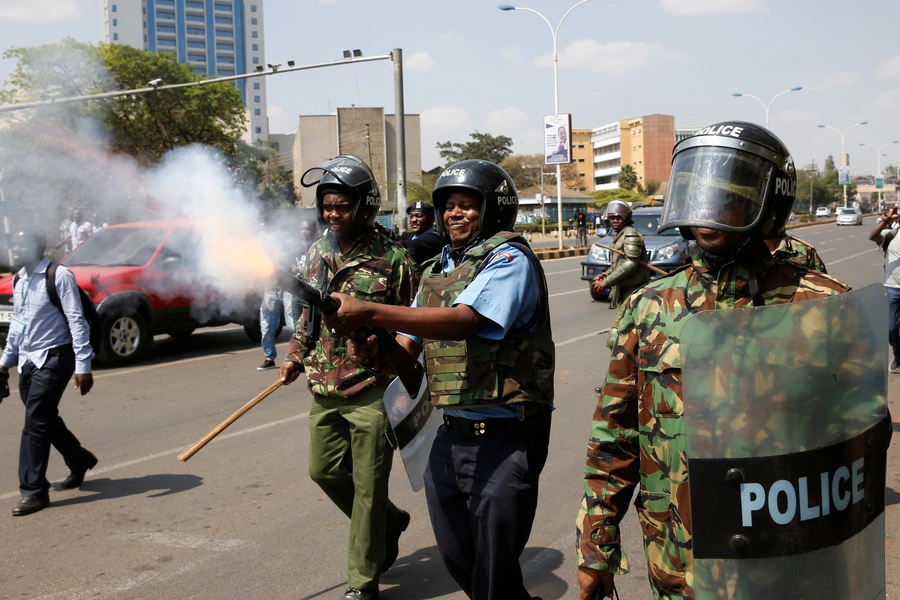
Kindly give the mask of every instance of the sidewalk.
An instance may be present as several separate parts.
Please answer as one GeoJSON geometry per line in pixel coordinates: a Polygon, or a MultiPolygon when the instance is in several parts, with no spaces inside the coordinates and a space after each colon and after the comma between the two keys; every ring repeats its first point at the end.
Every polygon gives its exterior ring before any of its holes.
{"type": "Polygon", "coordinates": [[[885,501],[885,519],[886,539],[885,543],[886,557],[886,579],[887,583],[886,598],[900,598],[900,554],[897,550],[897,544],[900,539],[900,375],[894,374],[889,374],[888,404],[892,417],[894,433],[888,452],[885,501]]]}

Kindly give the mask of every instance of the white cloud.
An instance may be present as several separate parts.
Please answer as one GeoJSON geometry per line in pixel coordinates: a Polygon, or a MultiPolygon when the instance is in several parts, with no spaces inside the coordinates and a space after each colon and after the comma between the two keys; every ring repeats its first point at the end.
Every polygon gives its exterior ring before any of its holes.
{"type": "Polygon", "coordinates": [[[892,90],[888,90],[882,93],[866,105],[870,110],[884,111],[894,113],[900,105],[900,89],[894,89],[892,90]]]}
{"type": "Polygon", "coordinates": [[[486,128],[491,131],[503,132],[513,130],[518,130],[531,124],[531,119],[526,111],[515,107],[510,106],[500,109],[496,109],[489,111],[485,119],[486,128]]]}
{"type": "Polygon", "coordinates": [[[759,14],[767,11],[767,0],[660,0],[660,5],[663,10],[676,15],[717,14],[733,14],[737,13],[752,14],[759,14]]]}
{"type": "Polygon", "coordinates": [[[460,108],[452,106],[439,106],[420,111],[420,118],[421,125],[423,130],[428,130],[435,133],[441,133],[455,130],[460,128],[467,124],[470,119],[468,113],[460,108]]]}
{"type": "Polygon", "coordinates": [[[26,1],[16,0],[0,0],[0,20],[6,20],[25,23],[46,23],[65,20],[81,20],[81,14],[75,0],[30,0],[26,1]]]}
{"type": "Polygon", "coordinates": [[[845,88],[854,85],[860,78],[860,74],[839,70],[831,73],[820,79],[803,84],[803,89],[809,91],[827,91],[839,88],[845,88]]]}
{"type": "Polygon", "coordinates": [[[876,76],[883,79],[888,78],[900,78],[900,55],[891,58],[882,63],[876,70],[876,76]]]}
{"type": "Polygon", "coordinates": [[[336,4],[339,0],[318,0],[318,4],[329,5],[336,4]]]}
{"type": "Polygon", "coordinates": [[[431,70],[437,65],[431,57],[429,52],[423,51],[411,54],[404,61],[404,68],[413,72],[426,72],[431,70]]]}
{"type": "Polygon", "coordinates": [[[505,46],[503,49],[503,57],[507,59],[514,59],[520,57],[522,54],[522,49],[518,46],[505,46]]]}
{"type": "Polygon", "coordinates": [[[455,34],[451,32],[447,32],[440,35],[439,39],[444,41],[448,41],[452,40],[456,38],[455,34]]]}
{"type": "MultiPolygon", "coordinates": [[[[679,52],[666,50],[660,43],[629,42],[625,41],[602,44],[589,39],[575,41],[559,53],[559,63],[562,68],[581,69],[599,74],[616,75],[623,75],[636,72],[655,62],[678,60],[683,58],[679,52]]],[[[546,54],[535,61],[536,66],[552,66],[552,54],[546,54]]]]}

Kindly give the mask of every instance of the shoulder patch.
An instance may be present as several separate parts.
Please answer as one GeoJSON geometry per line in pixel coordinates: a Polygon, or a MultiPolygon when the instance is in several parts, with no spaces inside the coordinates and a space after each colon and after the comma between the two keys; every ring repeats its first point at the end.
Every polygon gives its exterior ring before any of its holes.
{"type": "Polygon", "coordinates": [[[505,259],[507,263],[513,261],[513,256],[511,252],[507,251],[501,251],[503,252],[498,252],[491,256],[490,261],[489,259],[488,264],[492,263],[499,259],[505,259]]]}

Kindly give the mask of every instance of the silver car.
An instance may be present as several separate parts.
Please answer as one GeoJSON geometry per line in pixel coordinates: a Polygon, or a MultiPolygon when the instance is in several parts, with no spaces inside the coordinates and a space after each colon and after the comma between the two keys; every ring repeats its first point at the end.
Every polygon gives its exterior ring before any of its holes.
{"type": "Polygon", "coordinates": [[[837,209],[836,225],[862,225],[862,213],[858,207],[841,207],[837,209]]]}

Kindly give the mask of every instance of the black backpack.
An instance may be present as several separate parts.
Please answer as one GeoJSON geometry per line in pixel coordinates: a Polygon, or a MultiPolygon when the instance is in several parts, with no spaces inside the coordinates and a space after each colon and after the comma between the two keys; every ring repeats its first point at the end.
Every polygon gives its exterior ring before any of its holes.
{"type": "MultiPolygon", "coordinates": [[[[99,353],[102,343],[102,329],[99,315],[95,306],[89,295],[76,283],[81,302],[83,315],[89,326],[89,342],[95,354],[99,353]]],[[[56,286],[56,274],[59,263],[52,261],[48,267],[46,275],[47,279],[47,291],[50,302],[64,315],[56,286]]],[[[13,283],[13,290],[19,279],[18,274],[15,275],[13,283]]]]}

